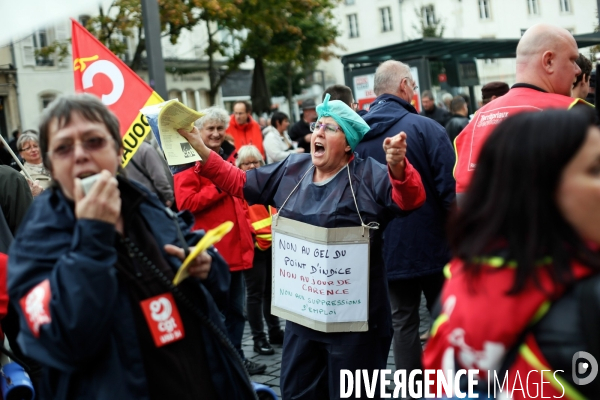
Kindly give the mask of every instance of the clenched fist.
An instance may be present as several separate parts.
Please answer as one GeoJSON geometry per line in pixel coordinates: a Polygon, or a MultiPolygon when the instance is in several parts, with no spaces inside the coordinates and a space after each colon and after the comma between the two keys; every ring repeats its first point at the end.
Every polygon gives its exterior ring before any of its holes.
{"type": "Polygon", "coordinates": [[[407,136],[405,132],[401,132],[393,137],[384,139],[383,148],[386,155],[386,161],[394,178],[403,181],[405,178],[404,174],[405,164],[405,157],[407,146],[407,141],[406,143],[407,136]]]}

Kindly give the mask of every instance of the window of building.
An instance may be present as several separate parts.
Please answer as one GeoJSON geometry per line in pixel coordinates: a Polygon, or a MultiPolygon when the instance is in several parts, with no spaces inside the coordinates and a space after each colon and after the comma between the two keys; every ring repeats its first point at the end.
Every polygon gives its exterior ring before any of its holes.
{"type": "MultiPolygon", "coordinates": [[[[46,29],[40,29],[34,33],[33,38],[33,46],[36,51],[48,46],[48,35],[46,29]]],[[[37,66],[54,66],[54,61],[51,57],[38,55],[35,57],[37,66]]]]}
{"type": "Polygon", "coordinates": [[[480,19],[489,19],[491,18],[490,7],[490,0],[479,0],[479,5],[480,19]]]}
{"type": "Polygon", "coordinates": [[[78,18],[79,22],[85,27],[86,26],[88,21],[90,20],[90,16],[88,15],[80,15],[78,18]]]}
{"type": "Polygon", "coordinates": [[[56,99],[56,95],[54,94],[44,94],[40,96],[40,100],[42,109],[45,109],[50,103],[56,99]]]}
{"type": "Polygon", "coordinates": [[[539,15],[539,5],[538,0],[527,0],[528,9],[528,13],[531,15],[539,15]]]}
{"type": "Polygon", "coordinates": [[[527,29],[520,29],[520,35],[523,36],[527,29]]]}
{"type": "Polygon", "coordinates": [[[355,0],[345,0],[345,5],[353,5],[355,4],[355,0]]]}
{"type": "Polygon", "coordinates": [[[423,6],[421,9],[421,13],[423,20],[424,25],[429,27],[431,26],[435,26],[436,24],[434,5],[430,4],[430,5],[423,6]]]}
{"type": "Polygon", "coordinates": [[[392,21],[390,7],[385,7],[380,9],[381,16],[382,22],[382,32],[385,32],[392,31],[392,21]]]}
{"type": "Polygon", "coordinates": [[[575,29],[573,28],[564,28],[571,33],[573,35],[575,35],[575,29]]]}
{"type": "Polygon", "coordinates": [[[357,14],[350,14],[349,16],[348,14],[349,35],[350,38],[354,38],[359,37],[357,14]]]}
{"type": "Polygon", "coordinates": [[[560,11],[564,13],[570,13],[571,11],[571,9],[570,0],[559,0],[560,6],[560,11]]]}

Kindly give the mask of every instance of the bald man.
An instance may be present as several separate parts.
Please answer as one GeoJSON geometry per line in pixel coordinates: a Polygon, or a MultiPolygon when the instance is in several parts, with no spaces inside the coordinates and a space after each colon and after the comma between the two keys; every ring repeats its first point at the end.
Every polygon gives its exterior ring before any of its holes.
{"type": "Polygon", "coordinates": [[[516,83],[507,94],[482,107],[455,140],[457,158],[455,172],[457,200],[460,206],[461,196],[466,190],[474,172],[481,147],[494,128],[505,119],[515,114],[526,111],[540,111],[547,108],[570,108],[581,101],[570,97],[572,86],[581,70],[576,62],[579,54],[577,44],[572,35],[565,29],[546,24],[537,24],[528,29],[518,43],[516,59],[516,83]]]}

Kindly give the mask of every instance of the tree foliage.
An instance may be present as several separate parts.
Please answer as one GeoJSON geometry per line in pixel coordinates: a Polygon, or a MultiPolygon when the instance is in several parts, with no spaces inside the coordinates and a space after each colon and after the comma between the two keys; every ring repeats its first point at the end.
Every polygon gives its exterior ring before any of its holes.
{"type": "MultiPolygon", "coordinates": [[[[206,33],[206,41],[202,43],[208,63],[208,73],[210,82],[209,97],[213,104],[221,85],[230,73],[237,70],[248,57],[268,64],[270,68],[276,66],[291,79],[304,71],[312,71],[319,60],[331,56],[329,48],[334,44],[339,31],[333,22],[333,10],[339,0],[158,0],[161,20],[161,31],[174,45],[183,31],[201,27],[206,33]],[[223,31],[233,38],[231,42],[221,41],[223,31]]],[[[87,21],[86,28],[113,52],[122,57],[128,50],[128,41],[137,38],[129,66],[135,70],[140,68],[145,45],[141,4],[140,0],[114,0],[107,8],[99,7],[98,14],[87,21]]],[[[298,89],[292,86],[291,94],[298,89]]]]}
{"type": "Polygon", "coordinates": [[[243,24],[254,28],[248,32],[243,48],[247,55],[255,60],[261,59],[267,62],[269,66],[269,70],[274,72],[275,76],[282,76],[286,79],[270,79],[272,93],[284,93],[291,106],[292,96],[299,93],[302,87],[298,85],[300,81],[299,76],[304,76],[313,71],[319,60],[328,58],[332,56],[331,48],[336,45],[336,39],[339,34],[338,29],[334,22],[333,11],[338,2],[337,0],[247,0],[241,6],[245,11],[241,14],[247,19],[243,24]],[[285,87],[280,86],[285,80],[285,87]]]}

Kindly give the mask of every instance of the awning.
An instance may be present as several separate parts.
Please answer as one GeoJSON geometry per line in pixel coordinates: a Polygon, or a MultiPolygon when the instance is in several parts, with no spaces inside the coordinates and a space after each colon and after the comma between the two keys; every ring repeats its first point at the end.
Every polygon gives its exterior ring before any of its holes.
{"type": "MultiPolygon", "coordinates": [[[[480,59],[511,58],[516,57],[516,49],[519,39],[495,39],[491,38],[477,39],[422,38],[346,55],[341,58],[343,65],[357,64],[361,66],[376,65],[384,61],[392,59],[397,60],[406,60],[420,58],[426,58],[433,61],[441,61],[459,58],[476,58],[480,59]]],[[[600,44],[600,32],[574,36],[579,48],[588,47],[600,44]]]]}

